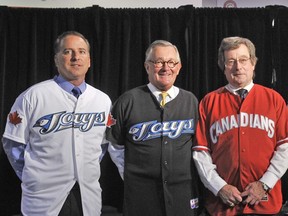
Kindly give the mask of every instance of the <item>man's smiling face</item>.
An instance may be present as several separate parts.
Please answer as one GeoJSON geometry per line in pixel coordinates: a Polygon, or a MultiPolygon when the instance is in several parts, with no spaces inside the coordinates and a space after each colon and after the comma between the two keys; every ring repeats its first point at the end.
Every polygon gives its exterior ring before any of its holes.
{"type": "Polygon", "coordinates": [[[162,91],[166,91],[171,88],[171,87],[174,83],[178,75],[181,68],[181,64],[178,59],[177,60],[177,56],[175,48],[171,46],[156,46],[153,50],[152,54],[151,55],[151,61],[147,61],[145,64],[145,67],[148,74],[148,78],[151,83],[157,88],[162,91]],[[156,67],[154,63],[152,63],[157,61],[160,61],[165,62],[162,67],[156,67]],[[179,63],[174,66],[175,67],[170,68],[167,63],[169,61],[174,61],[175,63],[179,62],[179,63]]]}

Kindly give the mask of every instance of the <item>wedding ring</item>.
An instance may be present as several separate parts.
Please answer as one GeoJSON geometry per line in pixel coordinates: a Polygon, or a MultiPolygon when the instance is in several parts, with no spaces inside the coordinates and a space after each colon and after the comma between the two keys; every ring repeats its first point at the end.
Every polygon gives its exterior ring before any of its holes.
{"type": "Polygon", "coordinates": [[[234,203],[230,203],[229,205],[230,207],[234,207],[235,206],[234,203]]]}

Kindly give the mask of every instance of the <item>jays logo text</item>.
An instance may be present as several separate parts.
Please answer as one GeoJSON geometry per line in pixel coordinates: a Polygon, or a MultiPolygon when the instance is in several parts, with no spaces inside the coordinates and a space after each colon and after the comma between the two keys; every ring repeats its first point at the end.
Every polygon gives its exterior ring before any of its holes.
{"type": "Polygon", "coordinates": [[[75,128],[79,128],[80,131],[84,132],[89,131],[92,127],[97,126],[105,126],[105,112],[95,113],[78,113],[70,112],[62,111],[64,112],[60,112],[47,115],[42,117],[37,120],[33,127],[40,127],[41,129],[39,130],[40,134],[46,134],[63,130],[74,127],[75,128]]]}
{"type": "Polygon", "coordinates": [[[195,126],[194,119],[189,119],[187,120],[181,120],[162,122],[157,122],[156,120],[147,122],[140,123],[132,126],[129,131],[130,132],[128,133],[133,135],[133,140],[136,141],[143,141],[151,139],[160,137],[161,135],[166,136],[167,136],[172,139],[176,139],[177,138],[182,134],[186,133],[187,134],[194,134],[195,130],[195,126]]]}
{"type": "Polygon", "coordinates": [[[250,114],[242,112],[239,114],[235,115],[227,116],[213,123],[210,128],[210,135],[211,139],[214,144],[218,142],[218,136],[219,136],[230,130],[241,127],[246,127],[255,128],[266,131],[269,138],[273,138],[275,131],[275,122],[267,117],[262,115],[256,114],[250,114]]]}

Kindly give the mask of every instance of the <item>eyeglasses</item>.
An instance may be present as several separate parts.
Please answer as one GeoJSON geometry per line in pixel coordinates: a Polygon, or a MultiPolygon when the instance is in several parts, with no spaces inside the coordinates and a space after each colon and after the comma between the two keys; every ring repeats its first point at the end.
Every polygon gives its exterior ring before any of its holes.
{"type": "Polygon", "coordinates": [[[166,61],[159,60],[155,61],[149,60],[148,61],[154,64],[155,68],[160,68],[164,67],[164,66],[166,62],[169,68],[173,68],[180,62],[176,62],[172,60],[166,61]]]}
{"type": "Polygon", "coordinates": [[[231,59],[225,62],[225,66],[227,67],[231,67],[235,65],[236,61],[237,62],[243,66],[245,66],[248,62],[250,59],[251,58],[242,58],[238,59],[231,59]]]}

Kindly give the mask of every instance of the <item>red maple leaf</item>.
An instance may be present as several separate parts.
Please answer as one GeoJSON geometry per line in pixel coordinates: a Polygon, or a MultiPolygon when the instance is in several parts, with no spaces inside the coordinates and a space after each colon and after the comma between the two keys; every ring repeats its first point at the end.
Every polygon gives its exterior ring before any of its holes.
{"type": "Polygon", "coordinates": [[[112,115],[111,116],[111,112],[108,116],[108,118],[106,126],[110,128],[112,126],[116,124],[116,119],[114,119],[112,115]]]}
{"type": "Polygon", "coordinates": [[[15,126],[20,123],[22,122],[22,118],[20,118],[18,112],[16,111],[14,112],[9,114],[9,122],[15,125],[15,126]]]}

